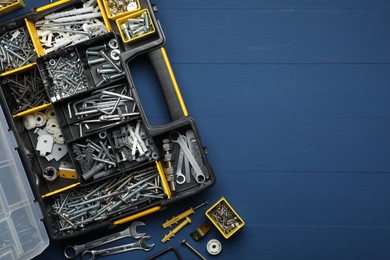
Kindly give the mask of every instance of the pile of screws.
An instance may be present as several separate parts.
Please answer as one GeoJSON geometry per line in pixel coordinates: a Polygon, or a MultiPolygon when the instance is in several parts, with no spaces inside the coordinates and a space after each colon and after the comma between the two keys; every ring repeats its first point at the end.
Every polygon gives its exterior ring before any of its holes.
{"type": "Polygon", "coordinates": [[[108,43],[100,46],[96,46],[88,48],[85,53],[88,58],[88,63],[90,67],[97,65],[96,70],[97,79],[96,88],[108,82],[121,78],[125,76],[120,61],[119,63],[120,55],[119,45],[116,39],[111,39],[108,43]],[[92,60],[91,57],[98,57],[92,60]]]}
{"type": "Polygon", "coordinates": [[[53,13],[46,16],[44,20],[40,20],[35,23],[40,41],[46,54],[64,47],[78,43],[103,34],[107,33],[107,29],[103,23],[98,18],[102,17],[99,7],[96,2],[96,0],[90,0],[84,4],[83,7],[61,12],[53,13]]]}
{"type": "Polygon", "coordinates": [[[149,20],[149,16],[146,10],[145,12],[142,12],[141,16],[134,18],[130,18],[126,20],[128,21],[122,24],[121,25],[121,29],[126,41],[129,41],[134,38],[150,32],[151,28],[151,21],[149,20]]]}
{"type": "Polygon", "coordinates": [[[23,111],[49,102],[45,91],[43,83],[37,68],[36,68],[23,73],[9,75],[3,78],[1,84],[4,85],[4,89],[10,89],[10,98],[15,101],[8,104],[11,104],[10,109],[13,114],[15,114],[23,111]]]}
{"type": "Polygon", "coordinates": [[[158,155],[152,140],[149,138],[147,136],[141,120],[138,120],[134,123],[128,124],[112,131],[112,136],[114,140],[115,148],[121,153],[119,153],[122,158],[121,161],[134,161],[138,162],[149,161],[158,159],[158,155]]]}
{"type": "Polygon", "coordinates": [[[208,213],[217,223],[226,234],[228,234],[235,228],[241,225],[242,223],[240,220],[228,205],[222,201],[223,202],[221,202],[215,206],[215,208],[208,213]]]}
{"type": "Polygon", "coordinates": [[[73,51],[54,59],[54,58],[44,62],[45,64],[48,75],[52,80],[52,84],[48,84],[50,98],[52,102],[54,102],[69,96],[86,89],[88,85],[87,80],[85,75],[79,58],[75,51],[73,51]]]}
{"type": "MultiPolygon", "coordinates": [[[[85,139],[85,143],[76,143],[72,145],[73,152],[76,157],[74,158],[79,164],[83,173],[82,176],[84,180],[88,180],[92,178],[94,180],[113,174],[117,171],[115,157],[112,151],[112,147],[107,144],[107,141],[99,141],[96,143],[89,139],[85,139]]],[[[98,134],[102,140],[106,139],[106,132],[102,132],[98,134]]]]}
{"type": "Polygon", "coordinates": [[[108,8],[111,14],[111,16],[113,16],[126,12],[130,12],[136,10],[138,7],[136,0],[122,0],[118,1],[114,0],[108,0],[104,3],[108,6],[108,8]]]}
{"type": "Polygon", "coordinates": [[[7,7],[8,6],[17,2],[17,0],[0,0],[0,9],[3,8],[7,7]]]}
{"type": "Polygon", "coordinates": [[[33,45],[26,28],[21,26],[20,28],[7,32],[0,37],[0,72],[4,72],[18,68],[35,61],[37,57],[33,45]]]}
{"type": "Polygon", "coordinates": [[[86,226],[120,214],[128,210],[134,210],[145,207],[145,204],[149,204],[153,201],[163,199],[165,195],[160,183],[159,175],[155,167],[151,167],[142,170],[130,173],[126,173],[109,181],[105,181],[84,187],[78,187],[70,190],[65,193],[55,196],[51,208],[53,214],[58,216],[59,231],[69,233],[78,228],[82,228],[86,226]]]}

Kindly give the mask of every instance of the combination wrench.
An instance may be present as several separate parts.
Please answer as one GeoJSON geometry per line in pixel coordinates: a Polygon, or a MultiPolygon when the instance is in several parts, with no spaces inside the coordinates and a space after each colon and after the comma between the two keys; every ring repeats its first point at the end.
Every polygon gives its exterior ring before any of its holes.
{"type": "Polygon", "coordinates": [[[124,230],[104,237],[79,245],[70,245],[66,246],[64,250],[64,254],[67,259],[72,259],[74,258],[81,253],[89,249],[115,241],[123,238],[130,237],[137,239],[142,237],[146,234],[144,233],[137,233],[136,231],[136,227],[145,225],[145,223],[140,221],[134,221],[129,227],[124,230]]]}
{"type": "Polygon", "coordinates": [[[90,259],[92,260],[97,258],[98,257],[107,256],[109,255],[121,253],[133,250],[138,250],[138,249],[146,251],[150,251],[154,246],[155,244],[150,245],[146,244],[146,240],[150,239],[152,237],[148,236],[143,236],[139,241],[132,243],[119,246],[117,246],[105,249],[97,250],[87,250],[83,252],[82,257],[83,260],[90,259]]]}
{"type": "Polygon", "coordinates": [[[179,144],[185,155],[188,159],[190,163],[194,170],[194,175],[196,182],[200,183],[200,184],[204,182],[206,178],[199,165],[193,155],[189,149],[186,144],[186,142],[182,136],[178,131],[172,131],[170,134],[170,138],[172,142],[177,143],[179,144]]]}
{"type": "Polygon", "coordinates": [[[209,174],[203,162],[202,157],[200,150],[200,148],[196,140],[194,132],[191,130],[187,130],[186,133],[186,138],[188,145],[189,149],[192,153],[193,154],[195,159],[198,163],[204,174],[206,179],[209,178],[209,174]]]}
{"type": "Polygon", "coordinates": [[[186,176],[182,174],[182,168],[184,160],[184,153],[182,149],[180,149],[179,155],[177,168],[176,173],[176,182],[179,184],[183,184],[186,180],[186,176]]]}

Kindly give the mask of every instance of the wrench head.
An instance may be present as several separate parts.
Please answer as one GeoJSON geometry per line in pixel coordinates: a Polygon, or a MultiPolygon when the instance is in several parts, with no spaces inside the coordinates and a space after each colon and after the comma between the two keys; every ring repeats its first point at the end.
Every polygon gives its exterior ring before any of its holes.
{"type": "Polygon", "coordinates": [[[149,245],[145,242],[151,238],[151,236],[144,236],[139,240],[139,244],[144,251],[149,251],[156,245],[154,244],[149,245]]]}
{"type": "Polygon", "coordinates": [[[139,221],[136,221],[132,222],[132,223],[129,228],[131,236],[136,239],[143,237],[146,233],[137,233],[136,229],[137,229],[138,226],[143,226],[146,224],[143,222],[139,221]]]}

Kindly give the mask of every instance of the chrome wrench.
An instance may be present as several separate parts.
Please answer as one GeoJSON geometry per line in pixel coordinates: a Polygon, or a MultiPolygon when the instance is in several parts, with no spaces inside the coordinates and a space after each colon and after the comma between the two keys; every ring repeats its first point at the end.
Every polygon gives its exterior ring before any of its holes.
{"type": "Polygon", "coordinates": [[[149,251],[153,248],[155,244],[150,245],[146,244],[146,240],[150,239],[152,237],[148,236],[143,236],[139,241],[132,243],[119,246],[117,246],[105,249],[97,250],[88,250],[84,251],[82,255],[82,259],[90,259],[92,260],[97,258],[98,257],[121,253],[126,252],[133,250],[140,250],[149,251]]]}
{"type": "Polygon", "coordinates": [[[209,177],[209,174],[203,162],[202,157],[200,150],[200,148],[195,137],[195,135],[193,131],[191,130],[187,130],[186,133],[186,139],[190,150],[194,156],[195,159],[198,163],[204,174],[206,179],[210,178],[209,177]]]}
{"type": "Polygon", "coordinates": [[[182,174],[182,169],[184,158],[184,153],[182,149],[180,149],[179,155],[177,168],[176,173],[176,182],[179,184],[183,184],[186,180],[186,176],[182,174]]]}
{"type": "Polygon", "coordinates": [[[137,239],[142,237],[146,234],[144,233],[137,233],[136,231],[136,227],[145,225],[145,223],[140,221],[134,221],[129,227],[124,230],[104,237],[79,245],[70,245],[66,246],[64,250],[64,254],[67,259],[72,259],[74,258],[81,253],[89,249],[115,241],[121,239],[121,238],[130,237],[137,239]]]}
{"type": "Polygon", "coordinates": [[[194,175],[196,182],[200,183],[200,184],[204,182],[206,178],[205,177],[199,165],[195,159],[193,155],[189,149],[186,144],[186,142],[182,136],[178,131],[173,131],[170,133],[170,137],[171,141],[179,144],[185,155],[188,159],[191,165],[194,169],[194,175]]]}

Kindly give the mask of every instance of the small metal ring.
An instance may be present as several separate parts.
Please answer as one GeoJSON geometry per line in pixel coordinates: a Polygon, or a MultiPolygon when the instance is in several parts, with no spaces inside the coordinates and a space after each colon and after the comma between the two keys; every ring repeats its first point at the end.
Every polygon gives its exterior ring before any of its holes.
{"type": "Polygon", "coordinates": [[[111,49],[118,49],[119,47],[118,41],[115,39],[111,39],[108,44],[111,49]]]}
{"type": "Polygon", "coordinates": [[[120,50],[118,49],[113,49],[110,54],[110,55],[112,59],[117,61],[118,60],[120,59],[120,50]]]}
{"type": "Polygon", "coordinates": [[[107,136],[105,131],[103,131],[99,133],[99,138],[103,139],[107,138],[105,137],[107,136]]]}
{"type": "Polygon", "coordinates": [[[46,167],[43,171],[43,178],[48,181],[50,181],[50,182],[55,180],[58,176],[58,172],[57,171],[54,167],[50,166],[46,167]]]}

